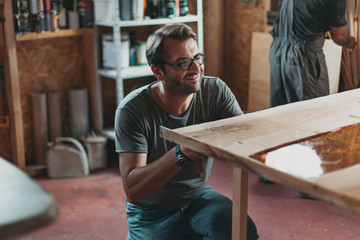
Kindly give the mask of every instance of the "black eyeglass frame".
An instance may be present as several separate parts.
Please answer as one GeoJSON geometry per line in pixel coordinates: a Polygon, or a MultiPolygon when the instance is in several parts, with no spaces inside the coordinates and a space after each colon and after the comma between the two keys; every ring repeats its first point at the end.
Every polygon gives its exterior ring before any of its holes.
{"type": "Polygon", "coordinates": [[[160,62],[160,64],[164,64],[168,65],[181,67],[184,71],[189,70],[191,67],[193,63],[198,56],[202,56],[203,58],[201,63],[196,63],[200,66],[203,65],[203,64],[205,60],[205,55],[203,53],[199,53],[197,54],[192,58],[187,57],[183,58],[181,62],[179,63],[162,62],[160,62]],[[184,65],[186,60],[190,60],[190,62],[187,68],[184,68],[183,65],[183,63],[184,65]]]}

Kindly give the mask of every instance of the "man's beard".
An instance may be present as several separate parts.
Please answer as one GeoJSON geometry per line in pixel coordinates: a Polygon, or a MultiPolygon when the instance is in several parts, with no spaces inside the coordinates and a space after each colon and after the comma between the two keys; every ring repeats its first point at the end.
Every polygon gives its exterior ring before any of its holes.
{"type": "Polygon", "coordinates": [[[200,89],[200,84],[202,80],[203,74],[203,72],[201,72],[200,75],[200,80],[195,83],[194,83],[190,80],[183,80],[194,74],[190,74],[186,75],[180,82],[178,79],[170,78],[167,76],[166,75],[165,85],[168,89],[170,91],[175,94],[180,94],[189,95],[193,93],[198,92],[200,89]],[[190,84],[186,83],[188,82],[191,81],[191,83],[190,84]]]}

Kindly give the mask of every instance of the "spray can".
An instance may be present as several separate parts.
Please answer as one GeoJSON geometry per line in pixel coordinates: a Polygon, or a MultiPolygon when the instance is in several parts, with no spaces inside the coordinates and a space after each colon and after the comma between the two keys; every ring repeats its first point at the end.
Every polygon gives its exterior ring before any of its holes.
{"type": "Polygon", "coordinates": [[[174,0],[166,0],[166,13],[168,18],[172,18],[176,16],[176,1],[174,0]]]}
{"type": "Polygon", "coordinates": [[[186,16],[187,15],[189,11],[188,4],[188,0],[180,0],[179,5],[179,9],[180,7],[179,12],[181,17],[184,16],[186,16]]]}
{"type": "Polygon", "coordinates": [[[133,0],[132,5],[132,18],[135,20],[140,20],[144,18],[144,4],[143,0],[133,0]]]}

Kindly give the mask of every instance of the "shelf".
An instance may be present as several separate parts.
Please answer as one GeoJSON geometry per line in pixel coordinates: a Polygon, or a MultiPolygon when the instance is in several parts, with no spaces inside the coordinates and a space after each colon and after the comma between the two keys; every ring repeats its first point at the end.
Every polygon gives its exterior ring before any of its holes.
{"type": "MultiPolygon", "coordinates": [[[[96,30],[100,27],[112,28],[112,33],[114,37],[114,47],[113,47],[115,56],[122,56],[121,49],[122,45],[120,36],[122,31],[126,31],[138,27],[154,31],[153,27],[158,28],[162,25],[180,23],[191,23],[196,26],[199,47],[200,51],[203,51],[203,23],[202,0],[190,0],[196,2],[196,11],[183,17],[179,17],[167,18],[168,17],[150,19],[150,18],[139,20],[121,20],[119,14],[119,9],[117,8],[113,13],[112,17],[107,18],[101,18],[93,24],[96,26],[96,30]]],[[[125,96],[124,86],[124,82],[130,79],[146,77],[151,77],[155,76],[148,65],[136,66],[131,66],[127,68],[121,68],[121,61],[115,57],[114,69],[105,68],[99,69],[99,64],[97,61],[95,67],[97,76],[96,79],[97,98],[96,99],[97,103],[95,107],[98,114],[97,119],[98,124],[95,128],[95,130],[110,139],[114,140],[115,136],[114,129],[104,129],[103,122],[103,107],[109,108],[108,106],[102,103],[102,95],[103,93],[101,87],[102,81],[101,77],[104,77],[115,80],[116,103],[119,104],[125,96]]],[[[98,49],[99,43],[96,44],[95,53],[100,60],[102,51],[98,49]]],[[[99,36],[104,29],[100,31],[96,31],[99,36]]],[[[108,111],[113,111],[113,109],[105,109],[108,111]]],[[[118,7],[116,3],[114,7],[118,7]]],[[[100,38],[96,38],[99,42],[100,38]]]]}
{"type": "Polygon", "coordinates": [[[112,27],[116,24],[120,27],[132,27],[143,26],[158,25],[175,23],[186,22],[194,22],[198,21],[199,17],[200,16],[194,15],[188,15],[183,17],[167,18],[152,19],[144,20],[137,20],[123,21],[119,21],[114,23],[110,22],[102,22],[96,21],[96,25],[108,27],[112,27]]]}
{"type": "Polygon", "coordinates": [[[19,34],[21,33],[16,34],[16,41],[27,41],[44,39],[48,39],[66,37],[82,36],[86,34],[91,34],[94,32],[93,28],[87,28],[85,29],[67,29],[61,30],[54,32],[49,32],[49,31],[42,33],[29,33],[19,34]]]}
{"type": "MultiPolygon", "coordinates": [[[[143,65],[145,66],[132,66],[121,70],[121,77],[124,79],[129,79],[143,77],[152,76],[153,74],[150,67],[147,65],[143,65]]],[[[114,69],[100,69],[98,72],[101,76],[113,79],[116,79],[116,70],[114,69]]]]}

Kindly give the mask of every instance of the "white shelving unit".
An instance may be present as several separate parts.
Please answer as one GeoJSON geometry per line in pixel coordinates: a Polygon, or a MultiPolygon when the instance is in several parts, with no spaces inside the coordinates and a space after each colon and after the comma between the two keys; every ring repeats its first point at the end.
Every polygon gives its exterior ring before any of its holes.
{"type": "Polygon", "coordinates": [[[101,77],[106,77],[115,80],[116,90],[116,95],[117,105],[124,97],[124,80],[152,76],[153,74],[149,66],[131,66],[122,70],[121,57],[121,30],[125,28],[134,27],[139,27],[159,25],[175,23],[197,23],[197,32],[199,49],[202,53],[204,48],[203,29],[203,9],[202,0],[189,0],[189,2],[196,1],[196,14],[192,13],[183,17],[137,20],[121,21],[119,14],[119,0],[113,0],[113,18],[112,22],[95,21],[95,26],[107,27],[112,28],[116,56],[115,57],[116,65],[115,69],[100,69],[98,61],[99,51],[97,41],[95,44],[95,52],[96,60],[95,59],[96,70],[97,105],[96,109],[98,117],[97,121],[99,126],[95,126],[95,129],[104,135],[111,139],[114,139],[113,129],[104,129],[103,126],[101,92],[101,77]]]}

